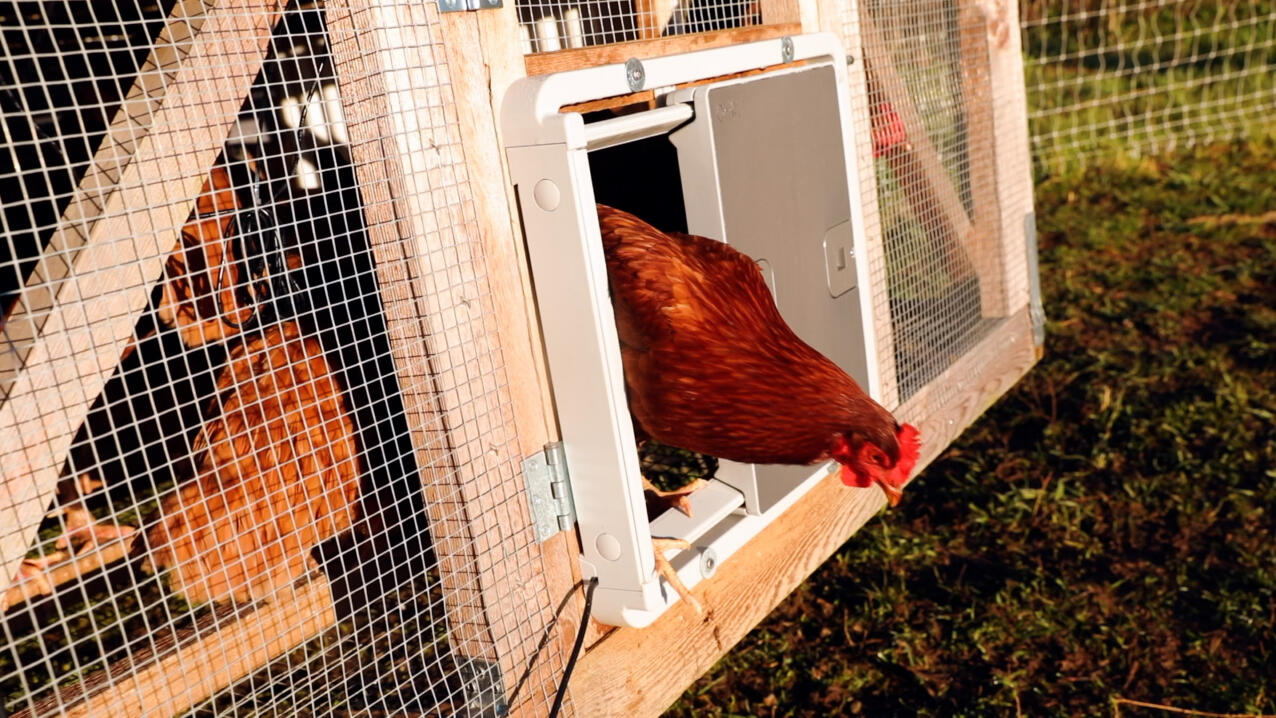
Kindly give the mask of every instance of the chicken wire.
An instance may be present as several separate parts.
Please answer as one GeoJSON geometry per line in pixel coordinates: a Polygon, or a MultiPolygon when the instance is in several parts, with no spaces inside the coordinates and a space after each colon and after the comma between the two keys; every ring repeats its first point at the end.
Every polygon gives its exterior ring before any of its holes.
{"type": "MultiPolygon", "coordinates": [[[[457,638],[456,611],[477,611],[478,578],[433,545],[431,519],[451,521],[464,500],[446,480],[469,470],[514,476],[518,444],[508,432],[452,443],[448,428],[405,410],[404,395],[431,391],[400,378],[427,376],[438,367],[396,365],[380,267],[364,220],[388,200],[359,183],[343,107],[368,97],[338,87],[334,43],[362,52],[360,35],[329,36],[332,9],[315,2],[237,4],[184,2],[0,2],[0,92],[6,161],[0,168],[4,399],[34,412],[2,436],[7,511],[31,496],[14,489],[42,472],[58,484],[23,562],[5,595],[0,652],[0,712],[36,715],[79,711],[139,714],[481,714],[500,710],[511,688],[484,650],[457,638]],[[52,376],[47,366],[21,364],[43,342],[65,341],[99,372],[52,376]],[[227,553],[229,598],[197,563],[248,540],[239,556],[227,553]],[[193,556],[164,557],[184,531],[174,519],[220,529],[198,536],[193,556]],[[68,422],[75,438],[60,452],[53,437],[27,445],[30,426],[68,422]],[[58,310],[92,316],[94,302],[112,308],[94,324],[54,323],[58,310]],[[135,325],[120,342],[103,340],[100,327],[120,318],[135,325]],[[93,266],[79,263],[100,232],[111,238],[93,266]],[[219,104],[218,96],[241,75],[243,91],[219,104]],[[128,166],[133,152],[154,155],[139,171],[128,166]],[[36,403],[23,393],[31,382],[47,388],[36,403]],[[435,494],[421,492],[423,475],[433,476],[435,494]],[[134,294],[141,311],[121,309],[134,294]]],[[[489,291],[478,241],[457,222],[473,214],[455,114],[444,110],[451,92],[445,73],[427,67],[439,104],[427,128],[452,171],[430,175],[441,201],[431,217],[450,250],[419,259],[424,271],[485,304],[489,291]]],[[[500,353],[433,337],[433,353],[465,355],[469,393],[458,408],[459,422],[480,426],[509,424],[500,353]]],[[[468,539],[467,552],[498,545],[509,550],[495,570],[498,597],[539,606],[549,601],[521,576],[537,574],[530,527],[487,522],[468,539]]],[[[537,641],[547,619],[529,607],[517,622],[492,626],[486,640],[504,647],[537,641]]],[[[515,481],[481,500],[496,516],[525,515],[515,481]]],[[[494,334],[492,321],[467,306],[443,307],[449,326],[468,321],[480,335],[494,334]]],[[[444,57],[433,8],[420,28],[433,34],[432,57],[444,57]]],[[[547,688],[531,685],[519,694],[532,705],[548,704],[547,688]]],[[[5,525],[6,541],[30,535],[25,525],[5,525]]],[[[553,646],[541,662],[562,664],[553,646]]]]}
{"type": "Polygon", "coordinates": [[[984,38],[985,22],[978,12],[964,12],[955,0],[864,0],[856,13],[843,13],[844,36],[853,39],[866,64],[868,116],[855,117],[860,142],[871,138],[872,152],[861,152],[861,176],[874,176],[875,183],[864,186],[876,196],[863,198],[870,236],[881,232],[883,264],[869,267],[876,303],[889,309],[891,342],[879,342],[880,364],[895,367],[883,376],[884,391],[902,402],[929,383],[978,342],[996,321],[981,297],[981,283],[995,282],[1002,268],[966,251],[972,233],[989,231],[974,220],[996,208],[986,206],[995,194],[995,178],[989,164],[994,149],[988,138],[972,135],[971,111],[990,106],[989,88],[971,82],[971,78],[986,77],[987,55],[964,50],[963,43],[984,38]]]}
{"type": "Polygon", "coordinates": [[[757,25],[761,24],[760,4],[755,0],[515,0],[525,53],[544,52],[757,25]]]}
{"type": "Polygon", "coordinates": [[[1276,5],[1262,0],[1021,0],[1020,7],[1033,153],[1038,164],[1048,166],[1078,165],[1097,153],[1145,153],[1272,132],[1271,114],[1276,110],[1276,5]]]}

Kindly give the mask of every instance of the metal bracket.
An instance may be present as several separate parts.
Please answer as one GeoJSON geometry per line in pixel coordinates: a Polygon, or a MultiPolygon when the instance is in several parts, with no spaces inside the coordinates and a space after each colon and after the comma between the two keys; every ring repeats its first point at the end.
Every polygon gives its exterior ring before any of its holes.
{"type": "Polygon", "coordinates": [[[1029,275],[1030,305],[1029,310],[1034,342],[1039,348],[1044,342],[1044,330],[1045,318],[1041,293],[1035,212],[1027,212],[1024,219],[1024,232],[1025,236],[1027,268],[1029,275]]]}
{"type": "Polygon", "coordinates": [[[502,0],[438,0],[438,6],[439,12],[449,12],[470,11],[501,8],[503,4],[502,0]]]}
{"type": "Polygon", "coordinates": [[[535,537],[539,544],[561,531],[568,530],[576,523],[576,512],[571,492],[565,451],[562,442],[553,442],[546,445],[542,453],[529,457],[521,463],[529,500],[529,505],[535,537]]]}
{"type": "Polygon", "coordinates": [[[498,664],[477,658],[466,658],[457,664],[457,672],[462,681],[465,707],[454,714],[468,718],[499,718],[508,714],[509,710],[502,685],[500,668],[498,664]]]}

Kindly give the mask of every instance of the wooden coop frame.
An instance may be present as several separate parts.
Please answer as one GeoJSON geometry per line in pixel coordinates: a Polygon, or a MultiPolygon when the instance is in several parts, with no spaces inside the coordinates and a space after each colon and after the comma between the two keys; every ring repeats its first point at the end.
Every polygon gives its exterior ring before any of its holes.
{"type": "MultiPolygon", "coordinates": [[[[386,0],[329,0],[325,9],[395,366],[400,376],[434,540],[440,556],[453,651],[493,670],[507,694],[519,680],[562,596],[572,595],[527,683],[552,696],[575,635],[583,601],[576,535],[566,530],[539,544],[533,542],[519,464],[558,438],[523,236],[503,148],[499,111],[506,89],[521,77],[805,33],[833,32],[851,57],[865,61],[870,83],[896,109],[911,146],[889,158],[893,170],[921,189],[910,196],[952,236],[963,261],[993,272],[981,286],[981,312],[996,322],[964,355],[900,404],[888,305],[879,307],[874,329],[888,408],[922,430],[924,467],[1040,357],[1040,304],[1034,293],[1035,256],[1024,81],[1015,3],[960,0],[963,85],[970,142],[995,151],[971,154],[971,169],[995,180],[977,185],[969,212],[930,142],[878,29],[850,0],[760,0],[761,25],[524,56],[515,5],[469,12],[440,12],[433,3],[386,0]],[[478,242],[482,274],[433,282],[421,259],[449,251],[458,233],[478,242]],[[474,384],[465,367],[475,361],[499,361],[508,382],[495,390],[474,384]],[[474,422],[459,412],[476,396],[495,405],[474,422]],[[452,136],[421,139],[441,111],[452,136]],[[488,289],[477,307],[460,287],[473,281],[488,289]],[[488,460],[478,455],[490,441],[505,452],[488,460]]],[[[3,536],[4,581],[15,574],[59,478],[47,455],[62,455],[116,364],[98,359],[121,356],[152,284],[225,138],[202,124],[206,114],[232,115],[251,84],[283,6],[232,0],[180,0],[145,66],[155,68],[129,90],[31,282],[58,288],[21,307],[4,326],[10,351],[1,353],[0,454],[7,497],[0,505],[3,524],[28,529],[3,536]],[[169,149],[177,141],[197,149],[178,158],[169,149]],[[76,275],[95,277],[92,283],[58,282],[76,275]],[[181,179],[147,186],[147,175],[181,179]]],[[[702,618],[680,603],[644,630],[588,625],[585,649],[568,690],[568,710],[583,716],[658,714],[884,505],[877,492],[850,492],[830,475],[743,549],[749,561],[729,561],[695,591],[707,610],[702,618]]],[[[331,590],[323,576],[313,573],[288,600],[260,605],[211,631],[198,631],[60,691],[71,715],[173,713],[193,705],[336,623],[331,590]]],[[[886,293],[880,227],[869,226],[875,298],[886,293]]],[[[860,171],[864,202],[877,201],[872,164],[860,171]]],[[[108,551],[85,558],[82,573],[121,556],[108,551]]],[[[851,95],[855,117],[868,118],[868,97],[851,95]]],[[[533,716],[546,706],[526,699],[511,712],[533,716]]],[[[855,126],[857,142],[872,143],[867,120],[855,126]]],[[[654,98],[649,90],[611,104],[654,98]]]]}

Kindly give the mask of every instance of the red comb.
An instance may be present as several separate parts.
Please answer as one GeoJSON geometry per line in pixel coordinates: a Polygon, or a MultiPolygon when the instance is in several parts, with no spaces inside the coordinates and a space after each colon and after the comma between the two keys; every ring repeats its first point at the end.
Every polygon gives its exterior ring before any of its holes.
{"type": "Polygon", "coordinates": [[[873,144],[873,154],[875,158],[882,157],[892,153],[898,147],[907,145],[908,140],[907,131],[901,118],[888,102],[883,102],[876,105],[871,115],[871,132],[873,144]]]}
{"type": "Polygon", "coordinates": [[[908,478],[918,459],[921,447],[920,432],[913,426],[909,424],[903,424],[897,432],[896,437],[900,450],[900,458],[893,471],[893,475],[901,484],[908,478]]]}

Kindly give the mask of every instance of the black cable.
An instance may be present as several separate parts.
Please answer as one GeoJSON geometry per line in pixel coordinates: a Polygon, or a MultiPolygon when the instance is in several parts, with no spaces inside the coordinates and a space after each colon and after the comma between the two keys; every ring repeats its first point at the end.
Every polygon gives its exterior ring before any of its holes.
{"type": "MultiPolygon", "coordinates": [[[[542,652],[553,634],[553,630],[566,607],[579,588],[587,582],[578,580],[560,602],[553,617],[545,628],[540,642],[529,660],[527,667],[512,691],[507,706],[514,706],[520,691],[528,679],[542,652]]],[[[572,654],[566,666],[563,678],[558,691],[551,716],[556,715],[560,708],[563,695],[583,642],[592,608],[593,593],[599,581],[596,577],[589,580],[586,595],[586,600],[572,654]]]]}
{"type": "Polygon", "coordinates": [[[591,613],[594,592],[599,582],[598,577],[592,577],[586,591],[585,603],[574,646],[565,668],[553,705],[549,714],[550,718],[556,718],[560,712],[567,686],[583,645],[588,624],[588,620],[591,613]]]}

